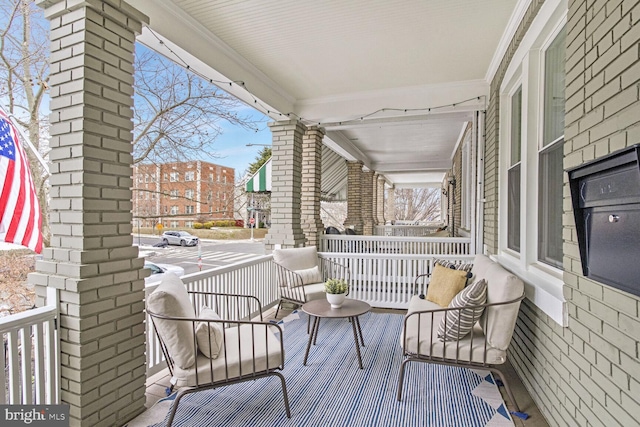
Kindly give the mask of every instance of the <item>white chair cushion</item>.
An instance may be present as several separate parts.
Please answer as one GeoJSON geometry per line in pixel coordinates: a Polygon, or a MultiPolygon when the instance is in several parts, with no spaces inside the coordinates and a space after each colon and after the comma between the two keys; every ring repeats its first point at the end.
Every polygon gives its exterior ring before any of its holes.
{"type": "MultiPolygon", "coordinates": [[[[172,273],[167,273],[156,290],[147,298],[147,308],[154,313],[174,317],[195,318],[196,315],[183,282],[178,276],[172,273]]],[[[195,364],[195,358],[194,332],[192,322],[168,320],[154,318],[153,320],[176,366],[186,369],[195,364]]]]}
{"type": "MultiPolygon", "coordinates": [[[[402,334],[400,343],[404,350],[408,352],[436,358],[442,358],[467,362],[471,361],[480,363],[501,364],[506,361],[506,351],[495,348],[487,345],[485,358],[485,334],[477,323],[470,333],[460,340],[454,341],[442,341],[437,338],[437,326],[432,330],[432,325],[438,325],[444,317],[444,312],[410,316],[406,323],[407,337],[406,342],[402,334]],[[420,327],[420,334],[418,334],[418,323],[420,327]]],[[[439,305],[427,300],[423,300],[415,296],[411,299],[407,315],[419,311],[427,310],[442,309],[439,305]]]]}
{"type": "Polygon", "coordinates": [[[318,266],[318,261],[317,250],[315,246],[308,246],[310,247],[281,249],[275,249],[273,252],[273,261],[289,270],[293,271],[309,269],[318,266]]]}
{"type": "Polygon", "coordinates": [[[324,290],[324,283],[316,283],[292,288],[287,288],[285,287],[281,288],[281,295],[286,298],[297,301],[302,301],[307,302],[313,300],[325,298],[326,294],[324,290]],[[304,295],[306,295],[306,299],[304,299],[304,295]]]}
{"type": "Polygon", "coordinates": [[[249,375],[253,372],[261,372],[267,368],[274,369],[282,365],[284,356],[281,351],[280,341],[267,325],[257,324],[259,325],[243,324],[240,328],[234,327],[224,329],[224,345],[218,358],[210,359],[200,354],[197,359],[197,382],[196,378],[196,364],[187,369],[176,367],[174,371],[174,376],[177,380],[177,387],[202,385],[210,382],[236,378],[242,375],[249,375]],[[255,356],[255,368],[254,365],[254,354],[255,356]],[[224,366],[226,361],[228,367],[224,366]]]}
{"type": "MultiPolygon", "coordinates": [[[[199,322],[196,328],[196,336],[198,348],[203,354],[209,358],[215,359],[219,356],[219,352],[223,343],[223,323],[215,323],[199,322]]],[[[202,307],[198,319],[215,320],[220,320],[220,318],[215,311],[207,307],[202,307]]]]}
{"type": "Polygon", "coordinates": [[[311,268],[300,270],[293,271],[300,276],[302,280],[302,285],[313,284],[317,283],[322,282],[322,275],[317,265],[311,268]]]}

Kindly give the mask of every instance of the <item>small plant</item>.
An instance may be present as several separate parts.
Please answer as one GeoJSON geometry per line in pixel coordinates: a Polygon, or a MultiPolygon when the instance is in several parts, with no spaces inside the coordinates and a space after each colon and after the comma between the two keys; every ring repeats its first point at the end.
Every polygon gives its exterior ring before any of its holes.
{"type": "Polygon", "coordinates": [[[325,283],[324,287],[326,293],[331,294],[341,294],[346,293],[348,289],[348,285],[346,281],[342,279],[328,279],[325,283]]]}

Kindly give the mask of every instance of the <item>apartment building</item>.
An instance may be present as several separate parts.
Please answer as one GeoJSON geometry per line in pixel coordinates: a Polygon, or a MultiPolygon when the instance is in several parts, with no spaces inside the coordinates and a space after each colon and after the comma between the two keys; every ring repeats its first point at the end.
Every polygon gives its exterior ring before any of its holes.
{"type": "Polygon", "coordinates": [[[133,226],[152,227],[162,224],[164,228],[192,228],[194,223],[233,218],[234,180],[235,172],[233,168],[202,161],[191,161],[160,164],[143,164],[134,166],[133,209],[133,226]]]}

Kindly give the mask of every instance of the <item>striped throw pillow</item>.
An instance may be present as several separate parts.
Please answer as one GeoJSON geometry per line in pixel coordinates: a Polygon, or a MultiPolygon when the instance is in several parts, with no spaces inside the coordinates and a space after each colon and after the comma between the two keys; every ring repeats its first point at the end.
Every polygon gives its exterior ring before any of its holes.
{"type": "Polygon", "coordinates": [[[471,271],[473,267],[473,263],[467,263],[457,264],[451,261],[443,259],[434,259],[433,262],[434,266],[436,265],[440,265],[444,267],[458,270],[467,272],[468,283],[473,283],[473,275],[471,271]]]}
{"type": "Polygon", "coordinates": [[[457,294],[448,306],[448,308],[463,308],[460,310],[454,310],[448,311],[440,323],[437,334],[438,338],[444,341],[453,341],[460,340],[470,332],[473,326],[483,313],[484,307],[477,308],[476,306],[486,304],[487,296],[487,287],[485,279],[480,279],[457,294]]]}

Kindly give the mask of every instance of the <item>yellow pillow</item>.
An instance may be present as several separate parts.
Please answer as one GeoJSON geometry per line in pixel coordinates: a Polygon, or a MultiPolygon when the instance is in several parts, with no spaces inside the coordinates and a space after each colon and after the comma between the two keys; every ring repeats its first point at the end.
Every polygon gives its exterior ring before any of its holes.
{"type": "Polygon", "coordinates": [[[426,299],[446,308],[456,295],[465,287],[467,280],[467,272],[444,267],[438,264],[436,264],[427,289],[426,299]]]}

